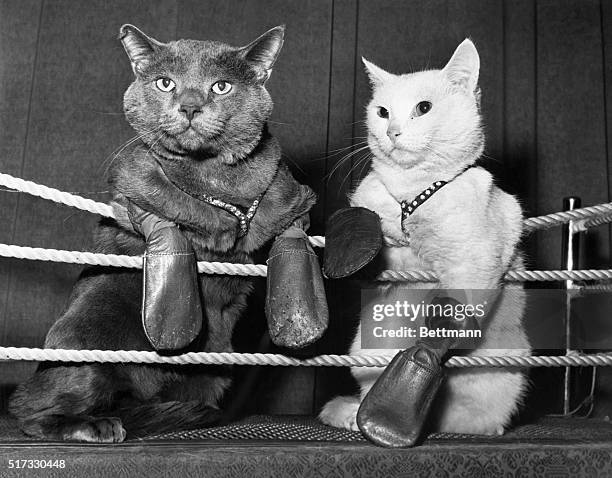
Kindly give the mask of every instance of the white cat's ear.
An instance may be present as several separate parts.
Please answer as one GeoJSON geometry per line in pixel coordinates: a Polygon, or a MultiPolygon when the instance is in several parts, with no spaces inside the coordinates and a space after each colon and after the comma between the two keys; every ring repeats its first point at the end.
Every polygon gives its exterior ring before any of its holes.
{"type": "Polygon", "coordinates": [[[130,60],[134,73],[138,75],[146,66],[150,61],[153,55],[163,44],[149,37],[140,30],[134,26],[129,24],[125,24],[120,29],[120,33],[119,37],[130,60]]]}
{"type": "Polygon", "coordinates": [[[248,45],[239,49],[239,55],[249,63],[258,74],[258,79],[262,82],[266,82],[271,73],[274,64],[281,50],[284,40],[285,25],[281,25],[271,29],[252,42],[248,45]]]}
{"type": "Polygon", "coordinates": [[[392,74],[387,72],[381,68],[373,64],[363,57],[361,58],[372,85],[377,86],[383,83],[389,79],[393,76],[392,74]]]}
{"type": "Polygon", "coordinates": [[[475,91],[478,81],[479,75],[480,61],[478,53],[475,46],[471,40],[465,39],[457,48],[449,61],[442,71],[451,82],[471,92],[475,91]]]}

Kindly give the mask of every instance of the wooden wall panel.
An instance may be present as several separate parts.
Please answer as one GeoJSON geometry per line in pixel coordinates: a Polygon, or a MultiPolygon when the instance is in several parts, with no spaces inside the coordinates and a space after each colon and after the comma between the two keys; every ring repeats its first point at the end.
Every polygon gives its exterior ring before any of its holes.
{"type": "MultiPolygon", "coordinates": [[[[612,158],[610,147],[612,143],[612,3],[605,0],[600,0],[600,10],[601,16],[600,21],[602,40],[603,87],[605,96],[603,105],[605,113],[606,141],[606,152],[608,200],[612,197],[612,178],[610,169],[610,162],[612,158]]],[[[599,368],[598,372],[597,395],[593,412],[593,416],[600,417],[609,417],[612,412],[612,368],[599,368]]],[[[610,267],[610,262],[605,266],[610,267]]],[[[604,229],[610,230],[610,226],[604,229]]],[[[610,240],[612,244],[612,236],[610,240]]]]}
{"type": "MultiPolygon", "coordinates": [[[[578,195],[586,205],[608,201],[608,186],[606,152],[601,24],[599,0],[578,1],[537,1],[537,173],[538,215],[560,210],[563,196],[578,195]]],[[[588,251],[580,265],[598,267],[609,262],[609,235],[607,230],[601,228],[586,235],[585,247],[588,251]]],[[[561,251],[561,236],[558,229],[539,234],[536,264],[542,268],[555,268],[559,266],[561,251]]]]}
{"type": "Polygon", "coordinates": [[[537,165],[536,148],[536,49],[535,4],[532,0],[506,0],[504,4],[504,63],[503,116],[504,129],[503,148],[503,163],[507,172],[505,184],[507,190],[520,198],[527,215],[534,215],[536,208],[537,165]]]}
{"type": "Polygon", "coordinates": [[[354,138],[354,124],[358,119],[354,115],[355,76],[361,67],[361,63],[356,50],[356,23],[358,19],[358,0],[334,0],[332,13],[333,23],[331,35],[330,75],[326,155],[327,164],[325,176],[321,179],[325,189],[323,197],[326,217],[338,209],[347,205],[346,198],[350,188],[350,179],[351,161],[342,160],[346,155],[350,154],[356,144],[363,145],[364,138],[354,138]]]}
{"type": "Polygon", "coordinates": [[[606,144],[608,199],[612,198],[612,170],[609,165],[612,160],[612,151],[610,150],[612,143],[612,3],[602,0],[600,1],[601,11],[601,25],[602,45],[603,49],[602,53],[603,77],[603,86],[605,95],[604,102],[605,114],[606,136],[605,140],[606,144]]]}
{"type": "MultiPolygon", "coordinates": [[[[327,135],[327,162],[326,175],[320,179],[326,189],[323,198],[326,217],[348,204],[347,199],[351,184],[351,171],[356,169],[360,164],[351,162],[351,156],[355,150],[354,145],[363,146],[363,139],[354,137],[354,125],[357,120],[354,116],[355,75],[362,66],[356,50],[356,26],[358,19],[358,0],[333,0],[333,22],[331,40],[331,69],[327,135]]],[[[355,308],[352,303],[358,302],[358,298],[351,295],[344,281],[328,281],[326,290],[331,319],[329,327],[323,338],[316,346],[316,353],[335,353],[348,347],[348,338],[355,322],[355,308]]],[[[341,393],[352,393],[352,382],[348,368],[316,368],[315,373],[314,410],[317,414],[323,404],[334,395],[341,393]]]]}
{"type": "MultiPolygon", "coordinates": [[[[0,82],[3,86],[0,90],[0,171],[17,176],[21,176],[24,160],[24,147],[30,110],[30,101],[36,57],[39,25],[42,1],[34,0],[18,2],[4,1],[0,2],[0,82]]],[[[0,344],[7,344],[5,335],[16,326],[15,320],[7,317],[5,311],[10,298],[10,271],[13,266],[20,266],[20,261],[3,259],[0,263],[0,344]]],[[[0,217],[5,225],[0,230],[0,242],[13,243],[19,204],[22,198],[20,194],[2,190],[0,194],[0,217]]],[[[0,364],[0,382],[13,381],[31,371],[31,365],[24,363],[16,364],[0,364]]],[[[2,407],[4,395],[0,386],[0,407],[2,407]]]]}
{"type": "MultiPolygon", "coordinates": [[[[504,2],[504,68],[503,115],[504,129],[502,162],[506,172],[503,185],[508,192],[516,195],[520,199],[526,216],[536,215],[537,208],[536,89],[536,10],[534,0],[509,0],[504,2]]],[[[530,263],[537,252],[536,246],[537,234],[526,237],[523,246],[530,263]]]]}

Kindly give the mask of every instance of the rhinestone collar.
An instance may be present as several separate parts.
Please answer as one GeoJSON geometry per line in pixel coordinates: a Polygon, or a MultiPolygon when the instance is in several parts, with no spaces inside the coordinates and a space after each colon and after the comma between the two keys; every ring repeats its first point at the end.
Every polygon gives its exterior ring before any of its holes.
{"type": "MultiPolygon", "coordinates": [[[[279,169],[278,164],[270,182],[265,189],[253,202],[248,209],[244,212],[238,207],[207,194],[188,192],[184,190],[179,186],[170,180],[164,172],[164,174],[169,181],[184,192],[189,195],[208,204],[225,210],[236,217],[239,221],[239,227],[240,229],[238,237],[244,237],[248,232],[251,221],[253,218],[262,199],[267,192],[271,185],[275,180],[280,168],[279,169]]],[[[163,165],[158,161],[163,172],[163,165]]]]}
{"type": "Polygon", "coordinates": [[[238,218],[240,230],[239,237],[245,236],[248,232],[251,220],[254,216],[261,201],[266,192],[264,190],[253,202],[246,212],[242,212],[237,206],[223,201],[212,196],[204,194],[198,194],[197,196],[200,200],[216,207],[222,208],[233,215],[238,218]]]}
{"type": "Polygon", "coordinates": [[[411,201],[405,200],[400,202],[401,210],[401,226],[403,234],[408,234],[405,224],[408,217],[414,213],[419,206],[420,206],[430,198],[438,191],[447,184],[452,181],[465,172],[465,171],[474,166],[469,166],[448,181],[441,180],[434,183],[414,197],[411,201]]]}
{"type": "Polygon", "coordinates": [[[204,194],[196,194],[195,197],[213,206],[221,208],[238,218],[240,231],[238,236],[243,237],[247,234],[252,220],[263,198],[272,184],[275,180],[280,167],[277,166],[270,182],[266,188],[253,202],[248,209],[244,212],[238,207],[232,204],[225,202],[210,195],[204,194]]]}

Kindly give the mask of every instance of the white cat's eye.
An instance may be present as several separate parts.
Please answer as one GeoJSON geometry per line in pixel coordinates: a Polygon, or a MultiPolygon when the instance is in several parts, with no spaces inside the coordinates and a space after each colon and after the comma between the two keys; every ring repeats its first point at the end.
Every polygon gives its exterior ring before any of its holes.
{"type": "Polygon", "coordinates": [[[422,101],[417,104],[415,108],[414,115],[416,117],[422,116],[430,111],[432,107],[432,103],[428,101],[422,101]]]}
{"type": "Polygon", "coordinates": [[[155,84],[158,89],[164,92],[169,92],[173,91],[176,87],[176,85],[174,81],[169,78],[165,77],[164,77],[157,79],[155,84]]]}
{"type": "Polygon", "coordinates": [[[377,112],[378,116],[385,119],[389,117],[389,113],[387,109],[381,106],[380,106],[378,107],[377,108],[377,112]]]}
{"type": "Polygon", "coordinates": [[[232,88],[232,84],[226,81],[221,80],[219,81],[218,81],[212,85],[211,89],[215,94],[220,95],[224,95],[230,92],[232,88]]]}

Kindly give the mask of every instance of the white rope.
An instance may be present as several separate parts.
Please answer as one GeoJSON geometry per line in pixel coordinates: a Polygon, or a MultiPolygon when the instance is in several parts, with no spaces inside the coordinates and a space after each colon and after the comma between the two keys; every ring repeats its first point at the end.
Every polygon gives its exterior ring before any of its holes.
{"type": "Polygon", "coordinates": [[[608,214],[608,215],[597,216],[589,219],[585,219],[573,222],[572,225],[572,232],[584,232],[591,228],[597,227],[612,222],[612,215],[608,214]]]}
{"type": "Polygon", "coordinates": [[[548,281],[571,280],[607,280],[612,279],[612,269],[588,269],[584,270],[510,270],[505,276],[505,280],[510,281],[548,281]]]}
{"type": "MultiPolygon", "coordinates": [[[[51,201],[69,206],[85,211],[100,215],[104,217],[115,218],[112,207],[104,203],[99,202],[76,195],[38,184],[38,183],[17,178],[8,174],[0,173],[0,185],[15,190],[46,199],[51,201]]],[[[316,247],[324,247],[326,239],[322,236],[310,236],[309,239],[312,245],[316,247]]]]}
{"type": "Polygon", "coordinates": [[[529,232],[540,229],[546,229],[574,221],[604,216],[612,216],[612,202],[577,209],[553,213],[541,216],[538,216],[525,219],[523,223],[523,232],[529,232]]]}
{"type": "MultiPolygon", "coordinates": [[[[114,218],[113,208],[106,204],[98,202],[29,181],[24,180],[4,173],[0,173],[0,185],[59,203],[104,216],[114,218]]],[[[545,229],[570,222],[602,216],[609,216],[612,222],[612,203],[603,203],[598,205],[533,217],[525,219],[522,226],[526,232],[538,229],[545,229]]],[[[311,236],[310,239],[312,244],[318,247],[324,247],[324,236],[311,236]]]]}
{"type": "Polygon", "coordinates": [[[27,181],[4,173],[0,173],[0,185],[36,196],[58,203],[100,215],[106,217],[114,218],[113,210],[109,205],[88,199],[69,193],[63,192],[57,189],[47,187],[31,181],[27,181]]]}
{"type": "MultiPolygon", "coordinates": [[[[41,248],[35,248],[4,244],[0,244],[0,256],[24,259],[92,265],[133,268],[142,269],[142,256],[117,255],[41,248]]],[[[198,272],[209,274],[219,274],[266,277],[267,266],[259,264],[237,264],[221,262],[203,262],[198,262],[198,272]]]]}
{"type": "MultiPolygon", "coordinates": [[[[507,272],[504,278],[505,282],[538,282],[549,281],[572,280],[605,280],[612,279],[612,269],[589,269],[587,270],[511,270],[507,272]]],[[[385,270],[376,279],[380,281],[403,282],[437,282],[437,278],[433,272],[427,271],[401,271],[385,270]]]]}
{"type": "Polygon", "coordinates": [[[587,284],[582,284],[576,287],[580,291],[612,291],[612,283],[608,282],[601,282],[603,283],[587,284]]]}
{"type": "MultiPolygon", "coordinates": [[[[38,361],[121,363],[135,363],[189,365],[267,365],[271,366],[370,367],[385,367],[393,357],[380,355],[321,355],[306,359],[299,359],[278,354],[213,352],[194,352],[173,356],[162,356],[150,351],[102,350],[79,350],[0,347],[0,360],[11,361],[38,361]]],[[[578,366],[612,366],[612,354],[599,354],[558,356],[453,356],[444,365],[450,368],[483,367],[555,367],[578,366]]]]}
{"type": "MultiPolygon", "coordinates": [[[[154,352],[140,351],[126,351],[74,350],[0,347],[0,360],[58,361],[65,362],[105,362],[136,363],[263,365],[292,366],[335,366],[382,367],[387,365],[391,358],[384,356],[323,355],[307,359],[298,359],[277,354],[191,353],[175,356],[160,356],[154,352]]],[[[445,365],[449,367],[539,367],[593,366],[612,366],[612,355],[606,354],[587,355],[551,356],[451,357],[445,365]]],[[[0,244],[0,256],[36,260],[119,267],[142,268],[142,257],[27,247],[0,244]]],[[[103,216],[113,218],[114,214],[111,206],[6,174],[0,173],[0,185],[59,203],[103,216]]],[[[572,221],[580,221],[579,231],[612,221],[612,202],[589,207],[529,218],[524,221],[524,230],[545,229],[572,221]]],[[[612,270],[535,271],[511,270],[504,279],[512,281],[592,280],[612,280],[612,270]]],[[[211,262],[198,262],[198,271],[202,273],[219,274],[265,276],[267,271],[266,265],[238,264],[211,262]]],[[[428,271],[384,271],[377,280],[433,282],[437,280],[434,274],[428,271]]],[[[326,239],[322,236],[313,236],[308,238],[314,246],[324,247],[326,239]]],[[[387,241],[387,245],[395,245],[387,241]]]]}
{"type": "MultiPolygon", "coordinates": [[[[142,256],[113,255],[109,254],[27,247],[14,245],[0,244],[0,257],[9,257],[23,259],[115,267],[142,268],[142,256]]],[[[588,281],[612,279],[612,269],[591,270],[511,270],[505,275],[505,280],[514,282],[529,281],[546,281],[577,280],[588,281]]],[[[200,261],[198,265],[198,273],[265,277],[267,273],[267,266],[260,264],[239,264],[220,262],[212,262],[200,261]]],[[[436,282],[437,278],[434,273],[427,271],[399,271],[385,270],[375,279],[379,281],[402,282],[436,282]]]]}

